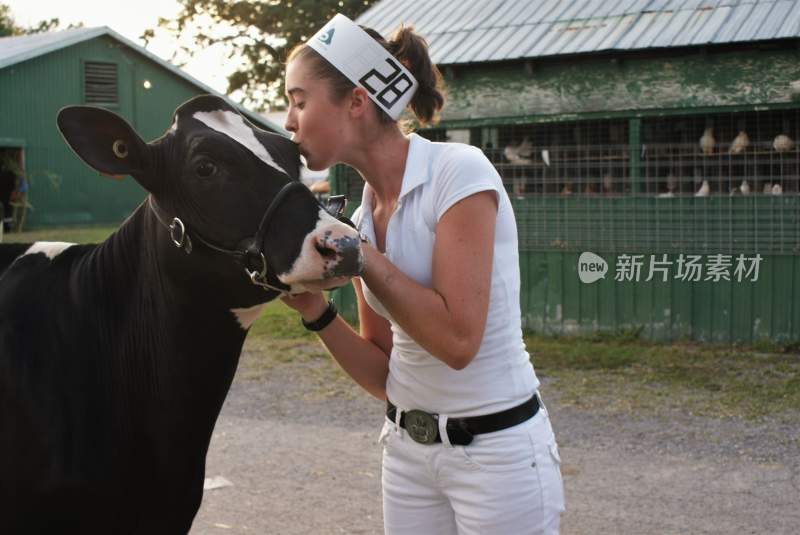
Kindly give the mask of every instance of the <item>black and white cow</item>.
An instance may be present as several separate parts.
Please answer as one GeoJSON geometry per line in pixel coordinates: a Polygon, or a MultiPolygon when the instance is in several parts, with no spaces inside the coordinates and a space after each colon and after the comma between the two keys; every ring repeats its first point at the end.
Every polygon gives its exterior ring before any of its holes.
{"type": "Polygon", "coordinates": [[[106,175],[132,175],[151,195],[102,245],[84,245],[45,242],[0,246],[0,534],[177,534],[188,532],[202,498],[206,454],[214,425],[232,380],[246,333],[265,303],[285,291],[335,287],[359,272],[362,260],[358,232],[330,216],[298,181],[299,155],[296,145],[288,139],[255,128],[221,98],[203,95],[187,102],[176,111],[171,128],[159,139],[145,144],[125,121],[102,108],[65,107],[57,121],[67,143],[90,166],[106,175]]]}

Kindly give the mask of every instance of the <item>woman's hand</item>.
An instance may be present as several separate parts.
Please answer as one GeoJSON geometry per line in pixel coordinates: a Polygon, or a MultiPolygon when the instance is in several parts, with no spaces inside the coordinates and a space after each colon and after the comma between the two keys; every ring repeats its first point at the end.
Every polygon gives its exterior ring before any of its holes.
{"type": "Polygon", "coordinates": [[[286,295],[281,297],[281,300],[288,306],[298,311],[304,320],[308,322],[315,321],[323,314],[327,307],[327,302],[321,292],[306,292],[295,295],[286,295]]]}

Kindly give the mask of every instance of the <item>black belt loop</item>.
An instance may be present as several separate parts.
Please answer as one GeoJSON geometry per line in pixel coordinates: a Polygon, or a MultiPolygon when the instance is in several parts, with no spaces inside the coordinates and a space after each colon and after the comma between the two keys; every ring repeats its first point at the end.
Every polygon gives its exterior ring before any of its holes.
{"type": "MultiPolygon", "coordinates": [[[[467,445],[472,442],[474,435],[483,434],[502,430],[522,423],[536,415],[540,408],[538,393],[535,393],[530,399],[519,405],[506,410],[495,413],[473,417],[449,418],[446,425],[448,436],[452,445],[467,445]]],[[[438,429],[438,415],[417,410],[403,411],[398,423],[401,428],[406,429],[411,438],[418,442],[425,444],[442,442],[438,429]],[[411,423],[407,425],[410,419],[411,423]]],[[[386,416],[394,423],[397,412],[396,406],[387,400],[387,407],[386,416]]]]}

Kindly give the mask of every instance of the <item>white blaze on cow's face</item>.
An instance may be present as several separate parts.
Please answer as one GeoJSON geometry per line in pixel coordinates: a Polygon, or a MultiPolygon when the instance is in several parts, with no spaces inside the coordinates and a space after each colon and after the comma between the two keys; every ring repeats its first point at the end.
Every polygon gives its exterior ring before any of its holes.
{"type": "Polygon", "coordinates": [[[63,242],[57,242],[39,241],[41,242],[36,242],[23,253],[23,256],[32,254],[43,253],[51,260],[68,248],[76,244],[73,243],[63,242]]]}
{"type": "Polygon", "coordinates": [[[315,291],[338,287],[344,284],[356,273],[361,273],[364,259],[360,244],[360,237],[357,230],[337,220],[324,210],[320,209],[316,226],[304,239],[299,255],[290,269],[283,273],[278,274],[278,279],[291,288],[290,293],[299,293],[305,291],[315,291]]]}
{"type": "Polygon", "coordinates": [[[193,117],[210,128],[227,136],[246,148],[256,156],[267,164],[288,176],[288,173],[279,165],[275,161],[266,149],[258,140],[252,130],[240,115],[234,112],[221,110],[201,112],[194,113],[193,117]]]}

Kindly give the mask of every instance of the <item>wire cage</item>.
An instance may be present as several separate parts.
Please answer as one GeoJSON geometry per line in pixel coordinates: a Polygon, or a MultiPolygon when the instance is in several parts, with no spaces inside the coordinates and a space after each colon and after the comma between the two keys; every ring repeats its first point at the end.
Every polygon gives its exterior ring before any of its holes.
{"type": "MultiPolygon", "coordinates": [[[[418,132],[432,141],[461,141],[479,145],[498,171],[516,211],[521,250],[594,250],[610,252],[741,253],[795,254],[800,252],[800,146],[800,109],[650,117],[639,119],[620,118],[526,124],[500,125],[463,130],[429,129],[418,132]]],[[[352,197],[359,198],[364,183],[354,171],[346,169],[343,183],[352,197]]]]}

